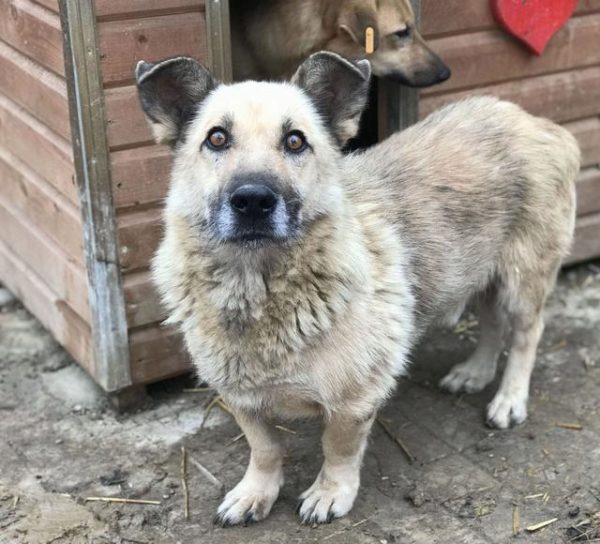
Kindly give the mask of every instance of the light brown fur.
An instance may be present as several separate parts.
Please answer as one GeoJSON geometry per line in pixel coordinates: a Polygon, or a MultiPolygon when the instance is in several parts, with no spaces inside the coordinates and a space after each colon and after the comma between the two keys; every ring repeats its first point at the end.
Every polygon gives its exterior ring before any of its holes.
{"type": "Polygon", "coordinates": [[[414,12],[409,0],[261,0],[250,2],[246,0],[234,0],[231,4],[232,32],[232,50],[235,76],[237,80],[258,79],[289,78],[304,59],[314,52],[322,50],[332,51],[350,59],[366,59],[370,61],[373,72],[377,76],[391,78],[407,85],[426,86],[441,82],[450,77],[449,69],[429,47],[416,28],[414,12]],[[365,50],[365,29],[370,25],[375,31],[375,51],[369,55],[365,50]],[[398,36],[396,32],[408,30],[407,36],[398,36]]]}
{"type": "MultiPolygon", "coordinates": [[[[481,304],[482,342],[467,362],[454,368],[441,384],[451,390],[481,390],[495,377],[496,361],[509,332],[509,359],[500,388],[486,413],[491,424],[501,428],[525,420],[529,380],[542,327],[542,309],[562,258],[568,253],[574,226],[574,181],[579,165],[579,151],[572,135],[551,122],[531,116],[517,106],[488,97],[469,99],[442,109],[420,123],[359,154],[343,156],[339,146],[358,124],[354,106],[335,105],[325,123],[327,100],[341,98],[344,103],[364,103],[369,74],[364,64],[351,64],[331,54],[319,54],[306,61],[294,79],[298,85],[250,82],[218,87],[199,103],[175,146],[175,164],[165,213],[166,233],[153,263],[154,275],[173,322],[179,324],[200,376],[218,390],[233,410],[252,447],[251,461],[244,479],[225,497],[216,519],[226,525],[264,519],[275,500],[282,481],[282,448],[269,423],[280,418],[320,415],[325,421],[323,466],[313,486],[303,494],[299,514],[306,523],[327,521],[349,512],[358,489],[360,464],[375,412],[392,392],[396,375],[404,373],[409,349],[436,323],[454,321],[472,298],[481,304]],[[292,193],[287,206],[301,202],[299,229],[283,241],[261,244],[228,241],[231,217],[219,214],[231,180],[243,175],[254,181],[259,172],[262,179],[274,177],[282,194],[292,193]],[[312,147],[299,155],[285,154],[279,145],[282,124],[303,131],[312,147]],[[233,144],[224,152],[208,152],[204,143],[209,127],[229,122],[233,144]],[[336,88],[343,74],[354,79],[354,84],[336,88]],[[338,94],[347,88],[357,89],[348,95],[338,94]]],[[[137,76],[144,106],[152,120],[167,111],[145,87],[146,78],[159,78],[159,68],[142,65],[137,76]]],[[[176,63],[165,63],[166,79],[176,63]]],[[[210,77],[197,68],[200,80],[210,77]]],[[[183,59],[181,70],[192,61],[183,59]]]]}

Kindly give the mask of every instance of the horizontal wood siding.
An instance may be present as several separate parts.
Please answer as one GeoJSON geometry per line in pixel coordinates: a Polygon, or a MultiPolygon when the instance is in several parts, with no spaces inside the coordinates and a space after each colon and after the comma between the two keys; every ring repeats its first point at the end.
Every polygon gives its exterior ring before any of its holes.
{"type": "Polygon", "coordinates": [[[59,5],[58,0],[33,0],[34,2],[35,3],[40,5],[48,9],[53,12],[58,14],[59,12],[59,5]]]}
{"type": "Polygon", "coordinates": [[[119,253],[127,317],[130,328],[131,375],[134,383],[146,383],[180,373],[190,368],[179,335],[159,325],[164,313],[150,278],[149,263],[162,235],[162,206],[168,186],[172,154],[167,147],[154,145],[151,132],[140,108],[133,77],[134,68],[138,60],[156,61],[169,56],[189,55],[207,64],[206,25],[203,0],[96,0],[96,9],[107,115],[107,135],[111,153],[111,172],[114,204],[118,214],[119,253]]]}
{"type": "Polygon", "coordinates": [[[0,277],[4,283],[40,321],[53,335],[62,346],[85,368],[93,375],[94,371],[92,352],[91,332],[88,322],[72,311],[70,307],[62,297],[56,295],[38,275],[34,273],[28,265],[0,239],[0,277]]]}
{"type": "Polygon", "coordinates": [[[99,45],[102,52],[102,69],[105,85],[134,83],[133,71],[138,60],[156,61],[171,56],[187,55],[202,59],[206,58],[206,42],[203,34],[205,27],[204,13],[193,12],[184,14],[166,15],[141,19],[130,19],[123,21],[100,22],[99,27],[99,45]]]}
{"type": "MultiPolygon", "coordinates": [[[[498,27],[494,19],[487,0],[421,0],[421,30],[424,35],[431,36],[470,32],[498,27]]],[[[600,12],[600,0],[579,0],[574,14],[584,14],[596,12],[600,12]]]]}
{"type": "Polygon", "coordinates": [[[70,141],[69,113],[67,93],[64,79],[45,69],[21,53],[0,41],[0,93],[4,95],[22,107],[30,114],[43,124],[49,127],[60,136],[70,141]]]}
{"type": "MultiPolygon", "coordinates": [[[[583,169],[579,177],[577,184],[577,208],[579,216],[587,215],[596,212],[600,213],[600,166],[594,166],[594,167],[583,169]]],[[[600,230],[597,235],[600,237],[600,230]]]]}
{"type": "Polygon", "coordinates": [[[181,338],[173,329],[166,329],[156,325],[149,328],[133,331],[130,336],[131,369],[132,377],[135,383],[146,383],[170,377],[190,370],[191,366],[181,338]]]}
{"type": "Polygon", "coordinates": [[[64,251],[65,257],[79,266],[83,268],[83,246],[81,217],[78,208],[31,170],[28,165],[8,153],[4,148],[0,147],[0,198],[10,204],[12,210],[17,210],[25,216],[32,227],[48,236],[64,251]]]}
{"type": "Polygon", "coordinates": [[[39,64],[59,75],[64,76],[64,67],[62,43],[62,34],[58,14],[47,9],[29,0],[1,0],[0,5],[0,40],[8,44],[39,64]]]}
{"type": "MultiPolygon", "coordinates": [[[[96,0],[96,12],[97,16],[100,21],[120,19],[145,17],[169,14],[183,13],[197,11],[204,11],[204,0],[96,0]]],[[[51,2],[54,0],[46,0],[45,1],[51,2]]]]}
{"type": "Polygon", "coordinates": [[[146,207],[150,205],[160,205],[166,194],[169,181],[172,158],[171,152],[167,147],[151,145],[142,147],[112,152],[111,157],[111,164],[113,187],[113,196],[115,204],[118,209],[141,207],[146,207]]]}
{"type": "Polygon", "coordinates": [[[420,112],[423,117],[447,104],[475,95],[493,95],[517,103],[534,115],[552,117],[554,121],[563,122],[583,118],[597,114],[600,101],[600,65],[587,68],[551,74],[488,85],[467,90],[459,90],[439,95],[423,96],[420,102],[420,112]]]}
{"type": "Polygon", "coordinates": [[[63,53],[63,38],[58,15],[58,3],[54,0],[1,0],[0,5],[0,281],[15,293],[25,305],[81,364],[93,372],[93,365],[87,280],[84,263],[82,227],[78,195],[75,182],[63,53]]]}
{"type": "Polygon", "coordinates": [[[78,204],[78,196],[73,175],[73,164],[72,149],[68,141],[61,138],[46,125],[38,121],[24,109],[0,94],[0,146],[27,164],[30,168],[74,203],[78,204]]]}
{"type": "Polygon", "coordinates": [[[566,264],[572,264],[590,259],[591,256],[596,256],[600,255],[600,213],[596,213],[578,218],[576,225],[575,235],[575,239],[570,256],[566,259],[566,264]]]}
{"type": "Polygon", "coordinates": [[[2,237],[5,244],[54,294],[68,305],[85,320],[89,322],[89,311],[87,281],[84,270],[68,259],[62,250],[43,232],[37,229],[22,212],[14,208],[11,203],[0,197],[0,224],[2,228],[2,237]]]}
{"type": "Polygon", "coordinates": [[[541,57],[534,55],[522,44],[499,28],[492,15],[488,0],[450,0],[444,3],[433,0],[422,0],[422,31],[433,49],[447,62],[452,71],[452,77],[446,83],[422,90],[419,111],[421,118],[446,104],[474,95],[494,95],[517,103],[532,114],[549,118],[564,125],[577,139],[582,151],[582,171],[577,180],[578,203],[578,219],[575,244],[569,262],[576,262],[600,255],[600,148],[600,0],[579,0],[574,16],[551,40],[541,57]]]}

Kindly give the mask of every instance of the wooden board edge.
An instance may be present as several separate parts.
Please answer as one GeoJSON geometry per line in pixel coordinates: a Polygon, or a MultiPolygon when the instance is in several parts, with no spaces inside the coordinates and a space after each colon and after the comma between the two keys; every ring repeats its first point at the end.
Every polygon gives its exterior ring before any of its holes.
{"type": "Polygon", "coordinates": [[[77,0],[60,0],[60,13],[64,39],[64,49],[76,173],[79,189],[84,229],[84,245],[86,256],[93,335],[95,378],[106,391],[115,391],[132,385],[129,361],[128,333],[120,265],[115,216],[113,205],[109,150],[106,135],[106,118],[94,7],[94,2],[81,2],[77,0]]]}
{"type": "Polygon", "coordinates": [[[233,78],[231,43],[230,12],[229,0],[206,0],[205,9],[208,55],[209,66],[213,75],[219,80],[223,82],[231,82],[233,78]]]}

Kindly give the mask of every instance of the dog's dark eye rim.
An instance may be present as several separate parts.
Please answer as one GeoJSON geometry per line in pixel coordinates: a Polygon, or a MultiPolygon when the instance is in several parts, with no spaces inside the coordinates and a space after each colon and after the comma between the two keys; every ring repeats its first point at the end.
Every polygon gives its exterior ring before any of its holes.
{"type": "Polygon", "coordinates": [[[410,32],[410,27],[407,25],[406,27],[402,29],[395,32],[394,33],[396,36],[401,38],[409,36],[410,32]]]}
{"type": "Polygon", "coordinates": [[[302,131],[298,130],[292,130],[287,133],[284,137],[283,143],[285,148],[288,152],[297,154],[302,152],[308,147],[308,143],[306,137],[302,131]],[[293,143],[294,140],[300,144],[296,148],[293,143]]]}
{"type": "Polygon", "coordinates": [[[221,151],[229,147],[230,142],[230,138],[229,134],[225,128],[217,126],[209,130],[205,139],[204,144],[210,149],[214,151],[221,151]],[[222,138],[220,141],[213,141],[213,136],[220,136],[221,134],[222,138]]]}

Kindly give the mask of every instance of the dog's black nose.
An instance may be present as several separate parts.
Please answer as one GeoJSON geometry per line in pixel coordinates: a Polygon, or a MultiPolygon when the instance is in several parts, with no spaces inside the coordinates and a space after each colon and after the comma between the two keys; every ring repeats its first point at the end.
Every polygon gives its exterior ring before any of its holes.
{"type": "Polygon", "coordinates": [[[238,213],[253,219],[264,218],[273,212],[277,203],[277,196],[270,188],[265,185],[244,185],[239,187],[231,194],[230,203],[233,209],[238,213]]]}
{"type": "Polygon", "coordinates": [[[451,71],[449,67],[442,63],[442,64],[438,69],[438,80],[440,83],[445,81],[449,79],[451,75],[451,71]]]}

